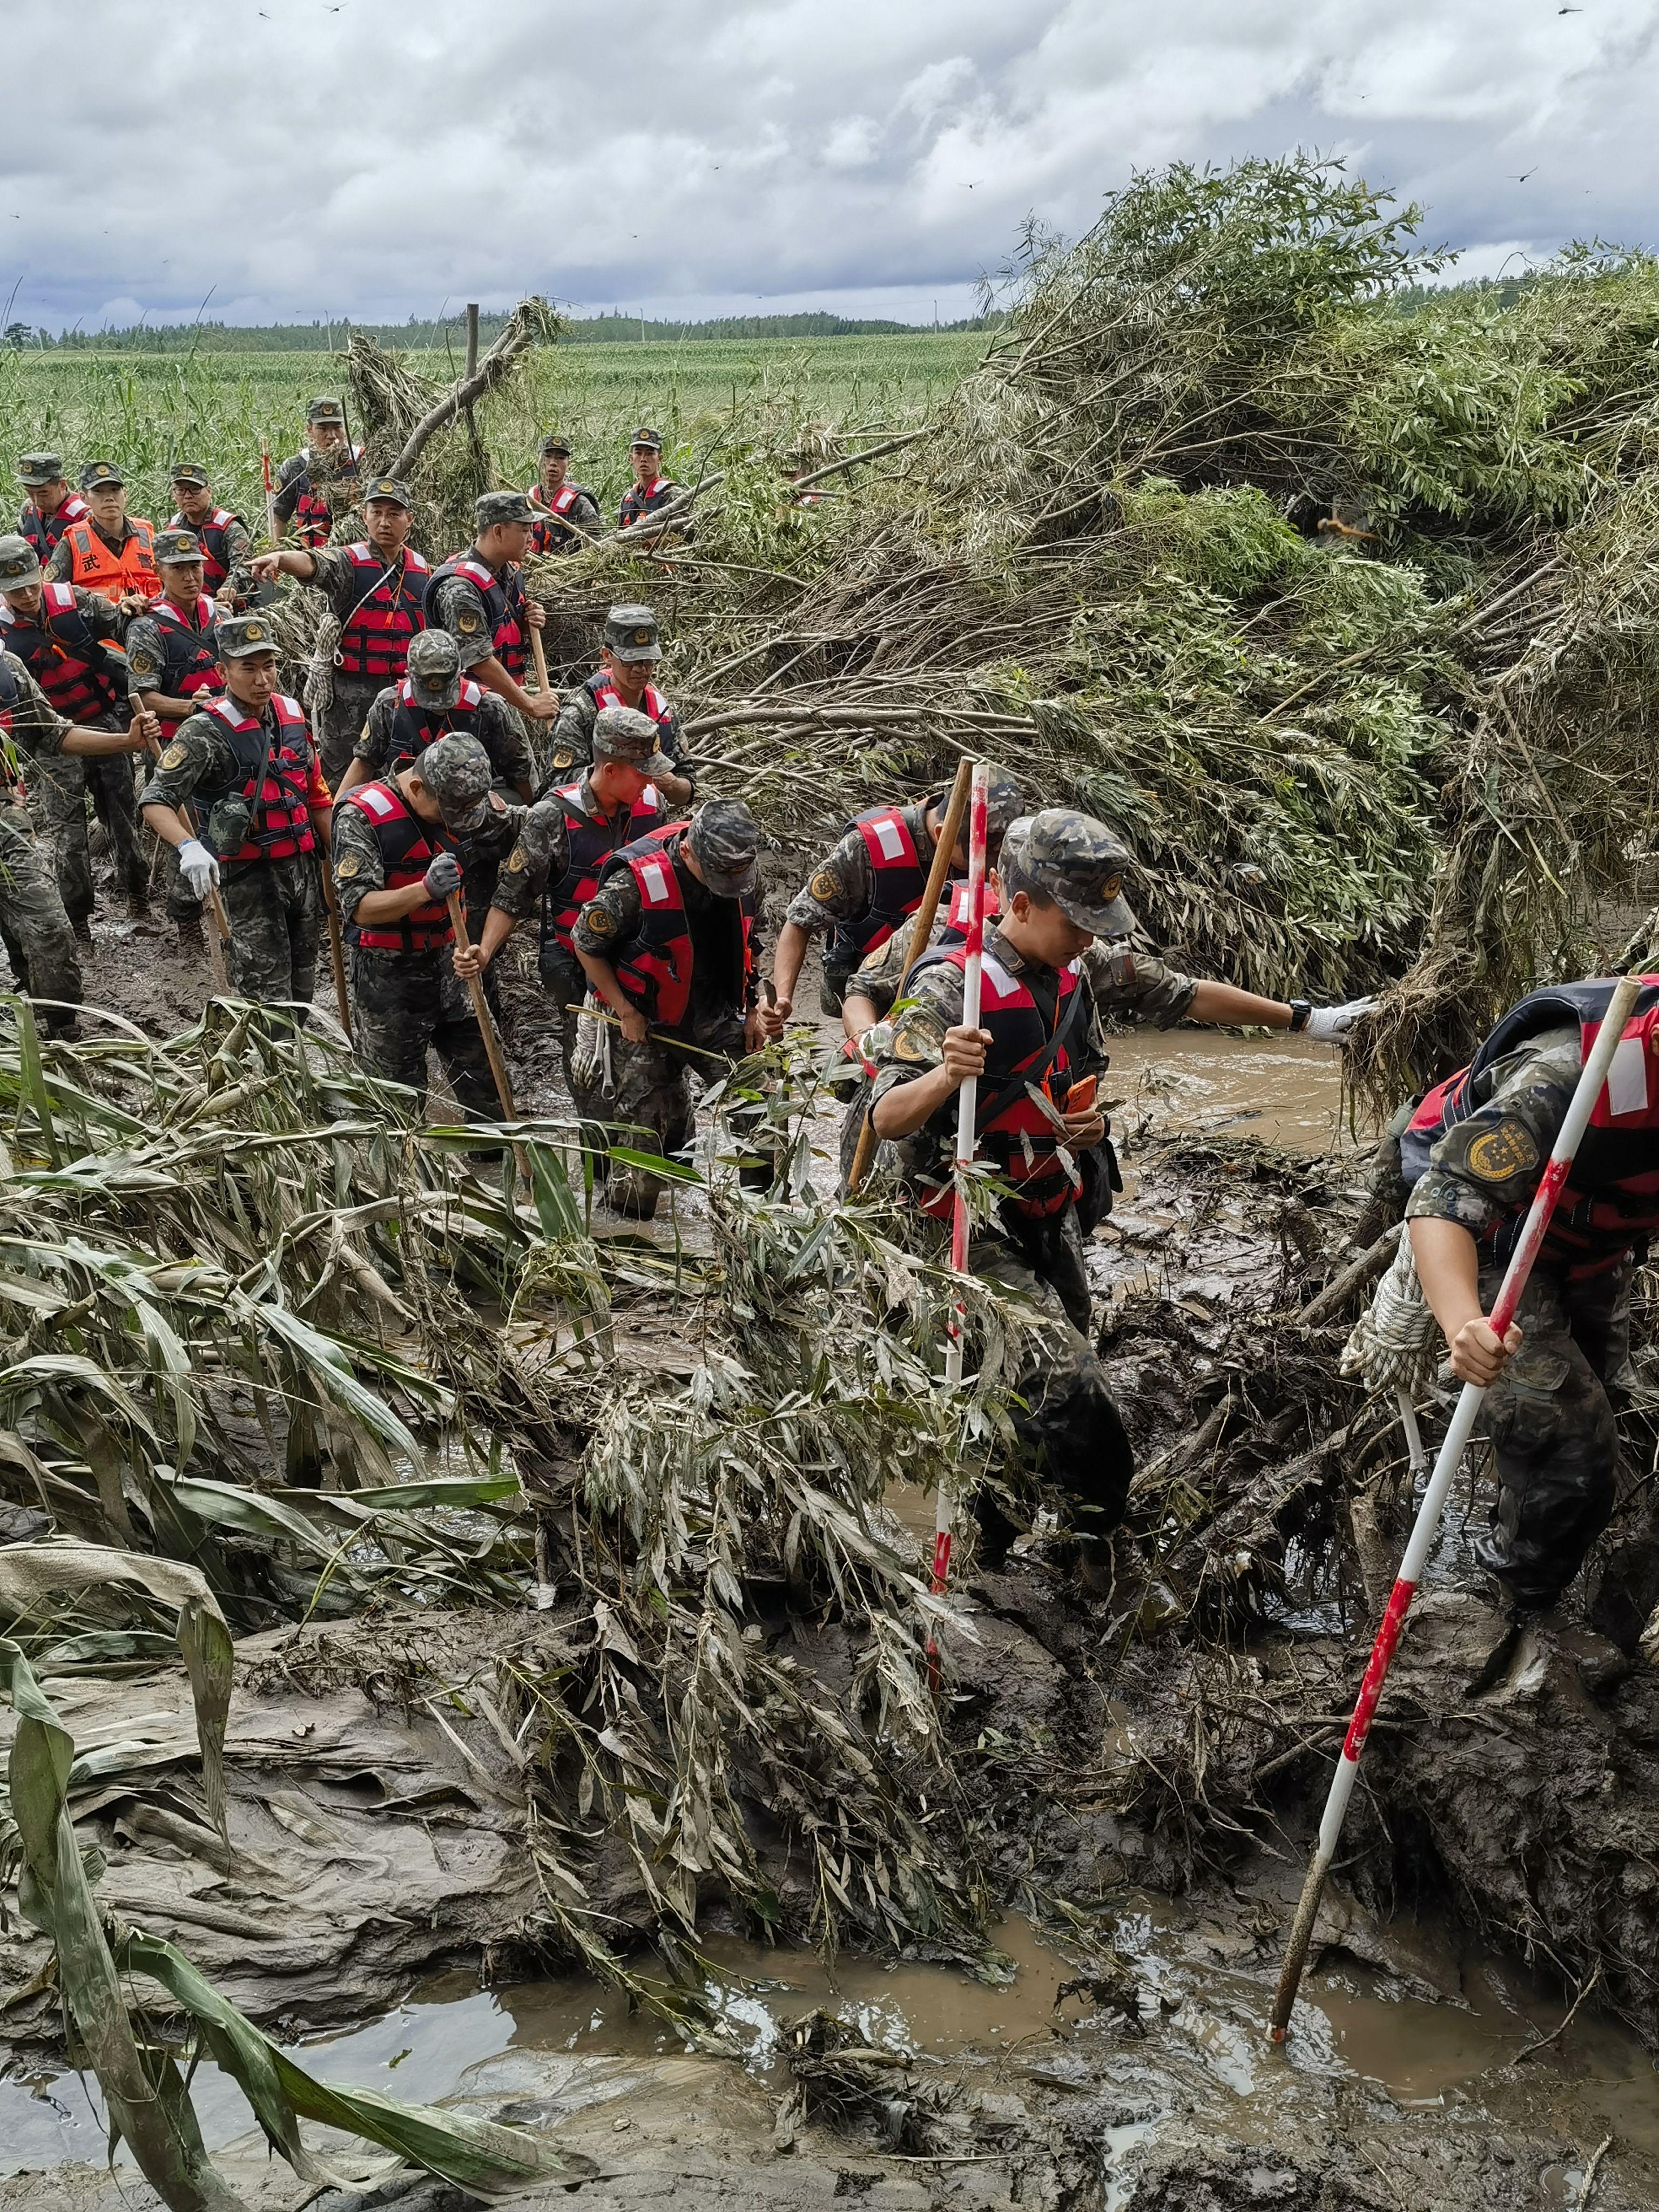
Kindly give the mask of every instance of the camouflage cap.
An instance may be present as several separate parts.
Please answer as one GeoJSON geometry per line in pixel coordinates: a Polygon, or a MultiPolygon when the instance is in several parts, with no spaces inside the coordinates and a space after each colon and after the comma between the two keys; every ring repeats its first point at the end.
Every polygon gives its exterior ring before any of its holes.
{"type": "Polygon", "coordinates": [[[118,463],[100,459],[83,464],[79,478],[80,489],[84,491],[102,487],[124,488],[125,479],[118,463]]]}
{"type": "Polygon", "coordinates": [[[506,524],[532,525],[535,519],[535,513],[526,493],[515,489],[503,489],[484,493],[475,501],[475,514],[477,530],[481,532],[493,526],[506,524]]]}
{"type": "Polygon", "coordinates": [[[16,533],[0,537],[0,591],[14,590],[33,585],[40,581],[43,572],[34,550],[27,539],[16,533]]]}
{"type": "Polygon", "coordinates": [[[187,461],[176,461],[170,466],[168,481],[176,485],[188,485],[201,489],[210,488],[210,476],[204,464],[187,461]]]}
{"type": "Polygon", "coordinates": [[[362,503],[380,500],[391,501],[398,505],[407,511],[412,511],[412,496],[409,485],[403,480],[387,476],[380,476],[369,480],[362,489],[359,497],[362,503]]]}
{"type": "Polygon", "coordinates": [[[609,609],[604,629],[604,644],[617,659],[628,662],[654,662],[662,657],[657,619],[652,608],[642,605],[617,605],[609,609]]]}
{"type": "Polygon", "coordinates": [[[154,557],[158,565],[204,561],[204,556],[202,543],[192,532],[185,528],[169,527],[155,532],[153,547],[154,557]]]}
{"type": "Polygon", "coordinates": [[[308,426],[328,422],[337,422],[343,427],[345,423],[344,406],[337,398],[323,395],[314,398],[307,407],[306,419],[308,426]]]}
{"type": "Polygon", "coordinates": [[[742,802],[718,798],[708,801],[693,816],[686,834],[687,842],[708,888],[719,896],[736,898],[754,890],[761,833],[753,816],[742,802]]]}
{"type": "Polygon", "coordinates": [[[561,434],[556,431],[549,431],[540,441],[538,450],[541,455],[563,454],[568,457],[573,449],[561,434]]]}
{"type": "Polygon", "coordinates": [[[988,841],[994,845],[1001,843],[1013,823],[1025,812],[1025,803],[1020,787],[1006,771],[991,763],[988,779],[987,797],[987,822],[988,841]]]}
{"type": "Polygon", "coordinates": [[[15,473],[18,482],[27,487],[38,488],[64,480],[64,469],[61,456],[54,453],[42,452],[21,455],[15,465],[15,473]]]}
{"type": "Polygon", "coordinates": [[[630,441],[630,447],[641,447],[658,451],[662,450],[663,441],[660,434],[647,427],[642,427],[636,429],[630,441]]]}
{"type": "Polygon", "coordinates": [[[1135,926],[1134,912],[1121,895],[1121,875],[1133,861],[1128,848],[1106,825],[1075,810],[1055,807],[1019,818],[1007,830],[999,866],[1009,899],[1015,889],[1030,885],[1054,901],[1073,923],[1099,938],[1127,934],[1135,926]]]}
{"type": "Polygon", "coordinates": [[[410,641],[406,659],[406,672],[413,696],[422,706],[447,709],[455,705],[461,695],[462,674],[458,641],[451,633],[441,629],[428,629],[417,633],[410,641]]]}
{"type": "Polygon", "coordinates": [[[262,614],[226,617],[217,624],[217,651],[220,660],[249,659],[265,653],[276,653],[277,637],[270,623],[262,614]]]}
{"type": "Polygon", "coordinates": [[[477,738],[454,732],[437,739],[420,754],[412,765],[439,803],[446,826],[465,834],[480,826],[488,814],[493,771],[489,756],[477,738]]]}
{"type": "Polygon", "coordinates": [[[659,750],[659,734],[657,724],[645,713],[619,705],[603,708],[596,718],[591,742],[593,760],[616,760],[640,768],[654,776],[673,772],[672,763],[659,750]]]}

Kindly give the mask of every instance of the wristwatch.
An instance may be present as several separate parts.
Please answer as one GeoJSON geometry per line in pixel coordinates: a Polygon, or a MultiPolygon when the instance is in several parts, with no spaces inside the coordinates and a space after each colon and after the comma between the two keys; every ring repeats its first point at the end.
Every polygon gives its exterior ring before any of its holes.
{"type": "Polygon", "coordinates": [[[1313,1009],[1311,1002],[1304,999],[1294,999],[1290,1001],[1291,1015],[1289,1029],[1292,1033],[1305,1030],[1313,1009]]]}

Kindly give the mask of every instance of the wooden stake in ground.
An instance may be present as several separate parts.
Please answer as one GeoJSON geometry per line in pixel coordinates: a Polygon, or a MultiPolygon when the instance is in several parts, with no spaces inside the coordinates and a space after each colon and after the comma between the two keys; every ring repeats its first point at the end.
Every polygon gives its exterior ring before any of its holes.
{"type": "MultiPolygon", "coordinates": [[[[467,978],[475,1013],[483,1040],[504,1121],[514,1121],[517,1115],[505,1059],[480,976],[467,978]]],[[[450,892],[447,903],[457,946],[463,951],[471,951],[471,942],[459,892],[450,892]]]]}
{"type": "MultiPolygon", "coordinates": [[[[1304,1881],[1270,2015],[1271,2040],[1283,2042],[1305,1965],[1322,1888],[1335,1856],[1361,1758],[1402,1626],[1429,1557],[1443,1506],[1486,1394],[1481,1386],[1466,1382],[1446,1432],[1376,1638],[1328,1794],[1316,1848],[1304,1881]]],[[[1511,1323],[1577,1152],[1643,984],[1640,976],[1624,977],[1613,993],[1490,1315],[1489,1325],[1501,1342],[1511,1323]]]]}
{"type": "MultiPolygon", "coordinates": [[[[969,804],[975,764],[965,756],[959,763],[922,896],[914,917],[896,997],[901,997],[911,970],[929,941],[937,910],[969,804]]],[[[874,1157],[877,1139],[867,1111],[847,1182],[849,1195],[858,1191],[874,1157]]]]}
{"type": "Polygon", "coordinates": [[[329,855],[319,848],[319,871],[329,938],[331,958],[339,1018],[348,1040],[355,1044],[355,1036],[350,1013],[340,911],[332,878],[329,855]]]}
{"type": "MultiPolygon", "coordinates": [[[[980,1019],[984,921],[988,768],[981,763],[972,768],[968,882],[968,925],[962,1026],[976,1030],[980,1019]]],[[[941,1473],[936,1497],[936,1531],[932,1576],[933,1595],[941,1596],[946,1589],[952,1543],[954,1498],[948,1476],[941,1473]]],[[[958,1093],[956,1165],[958,1171],[972,1164],[977,1149],[978,1078],[964,1077],[958,1093]]],[[[951,1267],[959,1275],[968,1273],[969,1218],[958,1174],[953,1195],[951,1267]]],[[[963,1378],[965,1304],[960,1297],[952,1308],[946,1350],[946,1382],[952,1390],[963,1378]]],[[[935,1643],[930,1635],[928,1651],[930,1668],[935,1658],[935,1643]]]]}

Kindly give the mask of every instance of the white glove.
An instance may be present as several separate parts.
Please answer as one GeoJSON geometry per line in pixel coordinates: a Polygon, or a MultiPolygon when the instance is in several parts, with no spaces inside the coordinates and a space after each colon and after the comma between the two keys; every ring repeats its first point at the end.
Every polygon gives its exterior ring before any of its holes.
{"type": "Polygon", "coordinates": [[[459,888],[462,879],[462,869],[455,856],[441,851],[431,862],[423,878],[423,886],[429,896],[435,900],[443,899],[459,888]]]}
{"type": "Polygon", "coordinates": [[[178,848],[179,870],[192,896],[199,900],[205,898],[210,888],[219,881],[220,869],[216,859],[198,839],[189,837],[178,848]]]}
{"type": "Polygon", "coordinates": [[[1314,1008],[1310,1013],[1304,1033],[1310,1038],[1322,1042],[1337,1042],[1343,1038],[1356,1021],[1376,1009],[1380,1001],[1374,997],[1364,997],[1335,1006],[1314,1008]]]}

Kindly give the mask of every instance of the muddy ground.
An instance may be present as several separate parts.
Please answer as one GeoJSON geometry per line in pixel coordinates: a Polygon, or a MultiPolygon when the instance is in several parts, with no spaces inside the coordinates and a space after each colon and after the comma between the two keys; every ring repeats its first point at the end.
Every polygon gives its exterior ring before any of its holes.
{"type": "MultiPolygon", "coordinates": [[[[1617,1528],[1571,1607],[1517,1638],[1474,1584],[1463,1537],[1486,1502],[1477,1463],[1401,1646],[1287,2052],[1270,2055],[1261,2035],[1284,1930],[1372,1617],[1366,1584],[1399,1547],[1409,1505],[1397,1430],[1334,1380],[1346,1316],[1305,1331],[1294,1314],[1352,1256],[1364,1206],[1364,1155],[1342,1132],[1334,1062],[1316,1047],[1180,1034],[1127,1038],[1113,1073],[1129,1186],[1093,1249],[1101,1337],[1144,1470],[1116,1589],[1086,1594],[1042,1535],[1000,1576],[964,1574],[945,1662],[951,1729],[977,1793],[999,1911],[1032,1915],[1048,1948],[1007,1920],[994,1939],[1019,1960],[1012,1986],[921,1962],[848,1960],[833,1986],[803,1960],[757,1953],[711,1904],[710,2049],[690,2051],[592,1984],[550,1984],[537,1948],[525,1780],[489,1695],[504,1656],[553,1666],[582,1626],[560,1609],[337,1624],[243,1639],[228,1746],[233,1858],[202,1822],[183,1674],[170,1666],[52,1685],[88,1765],[75,1809],[108,1859],[106,1901],[180,1942],[233,1999],[286,2041],[332,2030],[355,2079],[401,2063],[372,2039],[420,2046],[415,2072],[374,2074],[374,2085],[549,2127],[591,2166],[527,2202],[690,2206],[1053,2207],[1075,2212],[1595,2206],[1620,2212],[1659,2202],[1659,2130],[1649,2051],[1659,2045],[1659,1673],[1640,1652],[1646,1492],[1633,1473],[1617,1528]],[[495,2012],[475,2056],[459,2023],[486,2002],[495,2012]]],[[[0,2094],[3,2205],[144,2206],[131,2168],[99,2173],[95,2127],[50,2055],[56,2024],[43,1949],[13,1923],[0,1942],[13,2059],[0,2094]]],[[[97,922],[87,994],[157,1030],[195,1018],[204,975],[166,927],[97,922]]],[[[508,985],[515,1079],[526,1103],[557,1103],[553,1052],[527,982],[508,985]]],[[[228,2091],[214,2136],[250,2206],[297,2205],[301,2186],[246,2141],[228,2091]]],[[[837,1625],[777,1613],[763,1628],[832,1687],[857,1659],[837,1625]]],[[[315,2197],[433,2209],[462,2200],[416,2180],[388,2195],[315,2197]]],[[[921,1553],[932,1510],[921,1497],[890,1500],[899,1537],[921,1553]]],[[[1648,1446],[1641,1404],[1626,1419],[1634,1470],[1648,1446]]]]}

